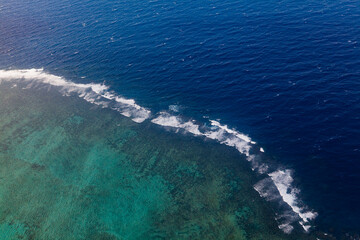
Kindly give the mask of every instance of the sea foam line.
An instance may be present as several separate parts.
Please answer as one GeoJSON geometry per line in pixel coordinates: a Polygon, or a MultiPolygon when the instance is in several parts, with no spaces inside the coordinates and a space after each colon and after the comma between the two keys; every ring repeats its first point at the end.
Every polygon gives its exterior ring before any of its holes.
{"type": "MultiPolygon", "coordinates": [[[[152,123],[163,126],[185,131],[196,136],[202,136],[206,138],[215,140],[222,144],[236,148],[240,153],[245,155],[247,159],[251,164],[253,170],[267,177],[255,184],[254,188],[261,196],[270,201],[281,201],[289,205],[293,213],[284,213],[278,217],[279,227],[285,232],[290,234],[293,229],[292,225],[296,220],[307,232],[311,226],[309,222],[317,216],[317,212],[308,211],[306,206],[299,207],[303,205],[298,197],[300,191],[292,186],[293,179],[290,170],[277,170],[269,173],[269,166],[261,162],[261,158],[260,154],[249,153],[251,149],[256,143],[250,137],[233,129],[230,129],[227,125],[223,125],[218,121],[210,120],[211,127],[197,124],[195,121],[185,121],[181,117],[172,115],[166,112],[159,112],[156,117],[151,119],[152,123]]],[[[61,77],[47,73],[42,69],[25,69],[23,70],[0,70],[0,85],[2,81],[14,82],[13,88],[17,86],[17,82],[27,83],[27,88],[40,88],[44,85],[55,87],[65,96],[76,94],[88,102],[113,109],[130,118],[134,121],[140,123],[151,117],[151,112],[147,109],[136,104],[135,100],[123,98],[112,91],[105,84],[80,84],[69,81],[61,77]]],[[[258,153],[264,152],[264,148],[258,147],[258,153]]]]}
{"type": "Polygon", "coordinates": [[[163,126],[167,127],[171,127],[183,130],[197,136],[203,136],[207,138],[216,140],[221,143],[229,146],[234,147],[241,153],[247,155],[245,156],[250,156],[250,147],[251,139],[247,136],[243,134],[233,131],[235,130],[228,129],[226,125],[221,125],[218,121],[211,120],[211,125],[217,127],[214,129],[206,129],[202,132],[199,125],[191,121],[183,121],[180,117],[172,115],[166,112],[160,112],[157,117],[151,120],[151,122],[163,126]]]}
{"type": "Polygon", "coordinates": [[[293,182],[292,171],[288,169],[284,170],[278,170],[265,174],[268,176],[263,179],[254,185],[254,189],[264,198],[268,201],[276,203],[278,205],[277,208],[280,209],[281,214],[277,218],[279,224],[279,228],[286,233],[291,233],[294,227],[291,225],[297,221],[303,228],[307,233],[311,227],[310,221],[316,218],[318,214],[315,212],[308,209],[299,199],[300,190],[293,186],[293,182]],[[286,203],[286,206],[290,206],[290,209],[282,207],[282,203],[286,203]]]}
{"type": "Polygon", "coordinates": [[[111,108],[118,111],[123,115],[129,117],[134,121],[139,123],[149,118],[151,114],[151,112],[145,108],[140,106],[132,99],[126,99],[109,90],[109,87],[103,84],[93,84],[95,83],[83,84],[75,83],[67,80],[62,77],[47,73],[42,69],[26,69],[22,70],[0,70],[0,82],[5,81],[20,81],[28,83],[28,88],[41,87],[43,84],[58,88],[63,95],[77,94],[78,96],[91,103],[111,108]]]}

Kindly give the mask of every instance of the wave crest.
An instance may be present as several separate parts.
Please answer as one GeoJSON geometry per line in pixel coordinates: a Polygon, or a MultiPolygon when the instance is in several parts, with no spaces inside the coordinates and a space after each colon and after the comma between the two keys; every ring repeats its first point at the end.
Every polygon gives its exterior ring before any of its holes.
{"type": "Polygon", "coordinates": [[[27,69],[23,70],[0,70],[0,83],[3,81],[11,81],[13,82],[20,81],[28,83],[28,88],[40,87],[45,84],[52,87],[56,87],[63,95],[67,96],[73,94],[77,94],[78,96],[91,103],[105,107],[111,108],[119,112],[123,115],[129,117],[134,121],[140,123],[149,118],[151,114],[151,112],[145,108],[140,106],[132,99],[126,99],[109,90],[109,86],[102,84],[97,84],[93,83],[85,84],[75,83],[67,80],[62,77],[47,73],[42,69],[27,69]]]}

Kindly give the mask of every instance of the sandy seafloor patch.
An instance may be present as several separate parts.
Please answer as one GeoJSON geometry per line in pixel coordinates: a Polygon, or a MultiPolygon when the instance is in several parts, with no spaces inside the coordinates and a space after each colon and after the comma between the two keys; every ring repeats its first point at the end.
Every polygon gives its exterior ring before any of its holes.
{"type": "Polygon", "coordinates": [[[278,227],[274,213],[266,201],[260,197],[253,187],[257,180],[248,163],[235,149],[199,138],[175,134],[148,122],[138,124],[112,110],[104,109],[86,102],[78,97],[63,97],[58,92],[46,89],[40,90],[24,89],[20,86],[14,88],[8,83],[3,83],[0,88],[0,239],[189,239],[316,239],[304,233],[299,225],[291,235],[284,234],[278,227]]]}

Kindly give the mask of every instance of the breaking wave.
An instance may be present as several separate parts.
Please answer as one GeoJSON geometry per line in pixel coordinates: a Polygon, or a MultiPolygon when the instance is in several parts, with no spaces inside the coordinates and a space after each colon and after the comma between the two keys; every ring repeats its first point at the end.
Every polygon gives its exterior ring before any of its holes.
{"type": "MultiPolygon", "coordinates": [[[[42,69],[26,69],[24,70],[0,70],[0,84],[5,81],[14,83],[13,87],[17,87],[17,83],[25,83],[27,88],[33,88],[54,87],[65,96],[76,95],[91,103],[116,110],[125,116],[130,118],[139,124],[149,118],[152,123],[162,126],[174,129],[176,131],[182,131],[193,135],[215,140],[220,143],[228,146],[233,147],[246,156],[247,160],[251,163],[252,169],[263,176],[263,179],[254,185],[254,189],[263,197],[267,200],[279,204],[279,213],[276,219],[279,224],[279,228],[286,233],[290,233],[294,229],[293,224],[298,222],[306,232],[311,228],[310,221],[317,217],[317,213],[309,210],[299,199],[300,190],[292,186],[293,182],[292,171],[288,169],[279,169],[271,171],[271,167],[262,161],[262,156],[265,150],[258,146],[250,137],[215,120],[209,120],[209,124],[202,124],[198,123],[194,120],[185,120],[180,116],[176,116],[164,111],[159,113],[152,117],[150,110],[136,104],[135,100],[124,98],[117,94],[104,84],[94,84],[96,83],[82,84],[76,83],[69,81],[62,77],[47,73],[42,69]]],[[[180,110],[172,105],[168,107],[173,113],[178,113],[180,110]]]]}
{"type": "Polygon", "coordinates": [[[45,85],[57,88],[63,95],[67,96],[73,94],[77,94],[78,96],[91,103],[99,105],[119,111],[123,115],[130,118],[134,121],[139,123],[149,118],[151,114],[151,112],[145,108],[140,106],[132,99],[126,99],[109,90],[109,86],[102,84],[88,83],[90,84],[81,84],[72,82],[67,80],[62,77],[47,73],[42,69],[27,69],[23,70],[0,70],[0,83],[3,81],[11,81],[13,82],[20,81],[28,84],[26,88],[40,88],[45,85]]]}
{"type": "Polygon", "coordinates": [[[302,203],[299,199],[300,190],[293,186],[293,178],[291,172],[288,168],[284,170],[277,170],[267,174],[268,177],[266,177],[254,185],[254,189],[264,198],[268,201],[273,202],[277,205],[278,212],[280,212],[277,217],[276,221],[277,220],[279,224],[279,228],[286,233],[290,233],[294,228],[292,225],[297,222],[301,225],[307,233],[311,227],[310,221],[317,217],[317,213],[309,210],[307,206],[302,203]]]}

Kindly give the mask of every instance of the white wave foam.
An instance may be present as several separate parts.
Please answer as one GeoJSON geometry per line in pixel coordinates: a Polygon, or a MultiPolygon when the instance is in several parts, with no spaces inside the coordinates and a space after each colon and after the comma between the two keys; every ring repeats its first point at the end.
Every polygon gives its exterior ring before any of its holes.
{"type": "Polygon", "coordinates": [[[281,198],[278,193],[277,195],[277,190],[271,178],[264,178],[254,185],[254,189],[258,192],[260,196],[264,198],[268,201],[277,201],[281,198]]]}
{"type": "Polygon", "coordinates": [[[254,144],[256,143],[252,141],[250,137],[227,127],[227,125],[221,125],[218,121],[212,120],[210,120],[211,125],[215,127],[210,130],[206,131],[203,135],[207,137],[208,138],[216,140],[223,144],[233,147],[235,147],[239,152],[244,154],[249,157],[250,156],[250,152],[249,152],[251,147],[250,144],[254,144]]]}
{"type": "Polygon", "coordinates": [[[236,148],[239,152],[244,154],[249,157],[250,155],[249,151],[250,151],[251,146],[249,145],[254,143],[249,137],[234,130],[230,129],[225,125],[221,125],[218,121],[210,120],[211,123],[214,128],[205,129],[204,132],[200,131],[200,126],[196,124],[191,121],[183,121],[180,117],[172,115],[166,112],[160,112],[157,118],[152,119],[152,122],[159,125],[169,127],[180,129],[198,136],[204,136],[210,139],[216,140],[221,143],[236,148]]]}
{"type": "Polygon", "coordinates": [[[93,84],[95,83],[83,84],[75,83],[67,80],[62,77],[47,73],[42,69],[26,69],[22,70],[0,70],[0,83],[3,81],[20,81],[28,84],[27,88],[40,87],[44,84],[49,86],[58,88],[63,95],[67,95],[76,94],[80,97],[91,103],[111,108],[118,111],[123,115],[132,118],[132,120],[139,123],[142,122],[150,117],[151,112],[135,103],[135,101],[131,99],[126,99],[109,90],[109,87],[103,84],[93,84]]]}
{"type": "Polygon", "coordinates": [[[287,169],[285,170],[279,170],[268,174],[271,178],[278,190],[284,202],[285,202],[291,207],[294,212],[298,214],[302,221],[299,222],[302,227],[303,227],[305,231],[308,231],[310,227],[309,221],[315,219],[317,215],[317,212],[307,211],[303,207],[299,207],[298,196],[300,190],[296,188],[292,187],[293,179],[291,175],[291,171],[287,169]]]}
{"type": "Polygon", "coordinates": [[[219,121],[211,120],[210,121],[212,125],[224,130],[225,131],[230,134],[232,134],[238,138],[243,140],[244,141],[249,143],[256,144],[256,142],[252,141],[250,137],[241,133],[240,133],[235,130],[229,129],[227,125],[222,125],[218,122],[219,121]]]}
{"type": "Polygon", "coordinates": [[[199,128],[199,125],[194,124],[193,122],[189,121],[186,122],[181,120],[179,117],[175,116],[173,116],[165,112],[160,112],[159,116],[158,117],[151,120],[154,123],[163,126],[177,128],[182,129],[195,135],[204,135],[200,132],[199,128]]]}

